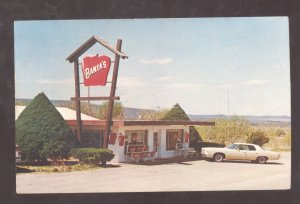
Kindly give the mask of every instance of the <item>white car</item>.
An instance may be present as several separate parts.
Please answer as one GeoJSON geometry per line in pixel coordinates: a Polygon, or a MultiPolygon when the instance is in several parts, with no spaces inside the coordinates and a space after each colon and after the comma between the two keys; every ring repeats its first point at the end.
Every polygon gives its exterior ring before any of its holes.
{"type": "Polygon", "coordinates": [[[254,144],[244,143],[235,143],[223,148],[208,147],[202,148],[201,155],[205,158],[212,159],[217,162],[220,162],[224,160],[245,160],[254,161],[261,164],[266,163],[267,160],[277,160],[280,158],[280,154],[276,152],[272,151],[268,151],[263,149],[259,146],[254,144]]]}

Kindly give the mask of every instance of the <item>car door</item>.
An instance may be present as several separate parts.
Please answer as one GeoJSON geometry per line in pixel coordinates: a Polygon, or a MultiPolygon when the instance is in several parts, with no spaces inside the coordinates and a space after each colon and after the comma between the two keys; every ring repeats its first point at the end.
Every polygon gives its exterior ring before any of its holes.
{"type": "Polygon", "coordinates": [[[238,146],[236,152],[235,157],[232,159],[239,160],[245,160],[246,158],[248,148],[247,145],[242,145],[242,144],[238,146]]]}
{"type": "Polygon", "coordinates": [[[248,149],[246,156],[246,159],[249,160],[256,160],[256,159],[258,156],[258,152],[255,147],[256,146],[251,145],[247,145],[248,149]]]}

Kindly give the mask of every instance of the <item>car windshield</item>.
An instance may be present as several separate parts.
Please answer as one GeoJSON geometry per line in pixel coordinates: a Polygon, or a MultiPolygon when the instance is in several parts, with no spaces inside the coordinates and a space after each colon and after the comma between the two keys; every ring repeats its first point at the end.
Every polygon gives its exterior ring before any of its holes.
{"type": "Polygon", "coordinates": [[[228,146],[225,148],[232,149],[236,149],[238,145],[236,144],[232,144],[228,146]]]}

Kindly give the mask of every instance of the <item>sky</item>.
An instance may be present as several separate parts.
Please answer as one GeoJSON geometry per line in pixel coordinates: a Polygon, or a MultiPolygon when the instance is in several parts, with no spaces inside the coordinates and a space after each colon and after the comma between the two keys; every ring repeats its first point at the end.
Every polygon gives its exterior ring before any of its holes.
{"type": "MultiPolygon", "coordinates": [[[[122,51],[128,55],[129,59],[121,59],[119,69],[116,94],[124,106],[138,108],[159,109],[170,108],[177,103],[189,114],[202,114],[271,115],[283,115],[290,116],[290,72],[289,49],[289,30],[287,17],[234,17],[230,18],[139,19],[71,20],[16,21],[14,26],[15,58],[15,97],[33,99],[38,93],[43,92],[51,99],[56,99],[68,100],[75,95],[75,88],[73,64],[66,61],[67,57],[91,37],[95,35],[115,47],[117,39],[122,39],[122,51]]],[[[114,61],[114,55],[98,43],[82,55],[79,60],[88,55],[108,55],[114,61]]],[[[98,86],[90,88],[90,96],[108,96],[110,87],[109,83],[106,87],[98,86]]],[[[88,87],[81,85],[81,96],[88,96],[88,87]]],[[[109,82],[114,68],[110,68],[109,82]]]]}

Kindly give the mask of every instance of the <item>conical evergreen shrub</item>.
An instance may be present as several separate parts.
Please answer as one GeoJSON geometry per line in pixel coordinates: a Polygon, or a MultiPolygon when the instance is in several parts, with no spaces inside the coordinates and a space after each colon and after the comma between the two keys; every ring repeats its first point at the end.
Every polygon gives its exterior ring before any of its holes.
{"type": "MultiPolygon", "coordinates": [[[[160,119],[163,120],[186,120],[190,121],[189,117],[188,116],[178,103],[177,103],[160,119]]],[[[201,139],[200,135],[194,126],[190,126],[189,130],[190,134],[190,143],[192,143],[200,140],[201,141],[202,141],[202,137],[201,139]]]]}
{"type": "Polygon", "coordinates": [[[44,93],[39,93],[32,101],[24,110],[20,115],[16,122],[16,142],[21,150],[22,158],[27,161],[44,160],[48,158],[54,159],[62,158],[66,158],[71,148],[74,147],[77,142],[75,137],[72,132],[72,131],[66,122],[44,93]]]}
{"type": "Polygon", "coordinates": [[[179,104],[175,104],[161,119],[162,120],[190,120],[186,113],[185,112],[181,107],[179,104]]]}

